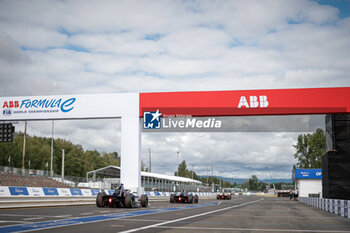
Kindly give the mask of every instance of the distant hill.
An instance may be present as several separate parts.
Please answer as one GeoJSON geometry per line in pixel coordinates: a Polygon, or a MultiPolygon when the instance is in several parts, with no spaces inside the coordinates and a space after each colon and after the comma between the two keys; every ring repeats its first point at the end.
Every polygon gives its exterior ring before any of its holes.
{"type": "MultiPolygon", "coordinates": [[[[231,183],[232,185],[235,181],[238,184],[242,184],[249,180],[249,178],[234,178],[236,179],[224,177],[219,176],[215,176],[216,178],[221,179],[224,181],[227,181],[231,183]]],[[[276,183],[283,183],[281,182],[287,183],[291,183],[293,182],[292,179],[273,179],[273,182],[276,183]]],[[[261,180],[258,181],[262,181],[267,183],[269,183],[272,181],[269,179],[265,179],[261,180]]],[[[205,176],[199,176],[202,177],[207,177],[205,176]]]]}

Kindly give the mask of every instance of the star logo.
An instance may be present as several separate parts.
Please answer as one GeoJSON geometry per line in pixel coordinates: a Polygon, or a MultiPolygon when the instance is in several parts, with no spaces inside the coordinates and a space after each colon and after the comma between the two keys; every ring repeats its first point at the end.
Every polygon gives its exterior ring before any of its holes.
{"type": "Polygon", "coordinates": [[[159,108],[155,113],[151,113],[151,114],[153,117],[151,121],[152,122],[155,120],[159,121],[159,116],[160,118],[161,113],[159,113],[159,108]]]}
{"type": "Polygon", "coordinates": [[[144,112],[143,115],[143,125],[144,129],[160,129],[161,127],[161,114],[158,109],[156,112],[144,112]]]}

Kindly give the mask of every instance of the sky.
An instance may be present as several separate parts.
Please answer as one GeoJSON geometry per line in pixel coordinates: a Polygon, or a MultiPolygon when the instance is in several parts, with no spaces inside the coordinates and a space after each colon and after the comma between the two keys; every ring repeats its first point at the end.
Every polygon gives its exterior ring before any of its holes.
{"type": "MultiPolygon", "coordinates": [[[[350,87],[350,1],[309,1],[305,0],[263,1],[211,1],[207,0],[193,1],[164,0],[154,1],[78,1],[9,1],[0,1],[0,96],[60,95],[135,92],[230,90],[335,87],[350,87]]],[[[276,126],[276,132],[253,132],[243,129],[233,133],[142,133],[142,159],[147,165],[149,148],[152,155],[152,171],[164,174],[173,174],[179,161],[186,160],[187,164],[199,174],[206,175],[207,167],[213,165],[215,175],[237,178],[246,178],[256,174],[260,179],[269,177],[266,167],[270,168],[273,178],[291,178],[292,167],[295,162],[293,145],[301,131],[297,126],[301,124],[313,125],[305,128],[306,133],[317,127],[324,127],[324,116],[298,116],[295,121],[284,118],[276,119],[276,122],[293,122],[298,132],[283,132],[276,126]]],[[[120,119],[102,120],[56,121],[54,135],[82,145],[86,149],[95,149],[101,152],[120,151],[120,119]]],[[[28,122],[28,134],[51,137],[51,121],[28,122]]],[[[23,125],[20,121],[16,126],[16,131],[23,131],[23,125]]]]}

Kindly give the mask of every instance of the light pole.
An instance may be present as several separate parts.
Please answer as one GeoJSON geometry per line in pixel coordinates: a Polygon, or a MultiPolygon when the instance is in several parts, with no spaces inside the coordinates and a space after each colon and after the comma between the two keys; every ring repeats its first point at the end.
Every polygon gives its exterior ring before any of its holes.
{"type": "Polygon", "coordinates": [[[24,175],[25,163],[25,159],[26,143],[26,137],[27,125],[27,121],[25,121],[24,130],[23,146],[22,162],[22,175],[24,175]]]}
{"type": "Polygon", "coordinates": [[[276,190],[275,185],[273,181],[271,173],[269,168],[267,166],[266,168],[268,171],[270,176],[271,182],[273,186],[274,190],[276,190]]]}
{"type": "Polygon", "coordinates": [[[64,183],[64,170],[65,156],[65,150],[64,149],[60,149],[62,150],[62,161],[61,176],[61,182],[64,183]]]}
{"type": "Polygon", "coordinates": [[[50,176],[53,177],[53,143],[54,127],[54,121],[52,121],[52,131],[51,146],[51,155],[50,170],[50,176]]]}
{"type": "Polygon", "coordinates": [[[149,172],[151,172],[151,150],[152,149],[148,148],[149,152],[149,172]]]}
{"type": "Polygon", "coordinates": [[[178,164],[179,166],[178,161],[179,155],[179,151],[177,151],[177,169],[176,173],[178,177],[178,164]]]}
{"type": "Polygon", "coordinates": [[[192,180],[193,178],[193,164],[192,166],[192,180]]]}
{"type": "Polygon", "coordinates": [[[48,171],[48,162],[46,162],[46,169],[47,173],[46,171],[46,176],[49,176],[48,171]]]}

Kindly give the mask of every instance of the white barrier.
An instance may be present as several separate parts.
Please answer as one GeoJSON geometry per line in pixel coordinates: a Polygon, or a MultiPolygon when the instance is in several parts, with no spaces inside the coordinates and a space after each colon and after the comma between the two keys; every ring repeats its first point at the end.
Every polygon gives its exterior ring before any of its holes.
{"type": "Polygon", "coordinates": [[[350,200],[329,199],[323,198],[300,197],[299,197],[299,201],[301,202],[312,206],[329,212],[335,214],[342,216],[346,218],[350,218],[350,200]]]}
{"type": "MultiPolygon", "coordinates": [[[[97,195],[100,191],[100,189],[91,189],[69,188],[57,188],[35,187],[26,187],[0,186],[0,197],[11,197],[26,196],[30,197],[47,196],[67,197],[68,196],[81,196],[92,197],[97,195]]],[[[157,196],[161,197],[168,196],[175,192],[161,192],[154,191],[150,192],[144,192],[149,196],[157,196]]],[[[210,196],[213,194],[208,192],[202,193],[192,193],[201,196],[210,196]]],[[[115,190],[106,190],[109,194],[113,194],[115,190]]]]}

